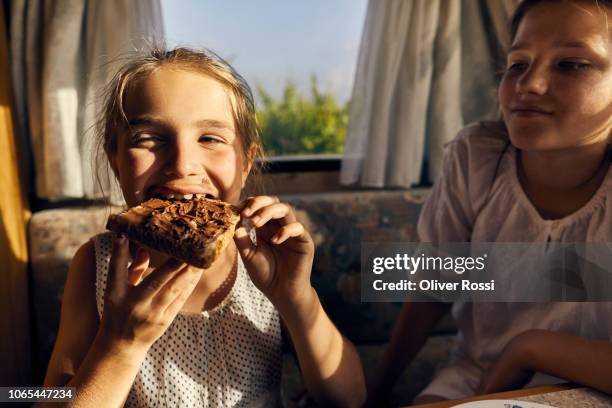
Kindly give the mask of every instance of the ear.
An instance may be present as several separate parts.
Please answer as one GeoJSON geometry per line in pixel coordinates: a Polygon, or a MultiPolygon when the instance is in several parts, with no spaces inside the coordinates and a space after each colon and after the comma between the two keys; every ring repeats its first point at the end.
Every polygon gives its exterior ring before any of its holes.
{"type": "Polygon", "coordinates": [[[246,162],[243,170],[242,179],[242,185],[244,186],[250,172],[255,161],[257,153],[257,145],[253,142],[248,149],[245,156],[246,156],[246,162]]]}

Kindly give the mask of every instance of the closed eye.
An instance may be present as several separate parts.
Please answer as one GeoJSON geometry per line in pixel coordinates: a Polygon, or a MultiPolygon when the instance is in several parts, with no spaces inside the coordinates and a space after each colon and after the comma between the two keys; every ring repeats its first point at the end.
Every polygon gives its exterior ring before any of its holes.
{"type": "Polygon", "coordinates": [[[200,136],[199,141],[201,143],[209,144],[224,143],[225,141],[219,137],[218,136],[210,135],[204,135],[200,136]]]}
{"type": "Polygon", "coordinates": [[[153,147],[161,144],[165,142],[164,138],[156,134],[141,132],[143,133],[138,133],[133,136],[130,141],[130,145],[134,147],[152,148],[153,147]]]}
{"type": "Polygon", "coordinates": [[[513,62],[508,65],[507,70],[509,72],[520,72],[525,70],[528,66],[528,64],[524,62],[513,62]]]}

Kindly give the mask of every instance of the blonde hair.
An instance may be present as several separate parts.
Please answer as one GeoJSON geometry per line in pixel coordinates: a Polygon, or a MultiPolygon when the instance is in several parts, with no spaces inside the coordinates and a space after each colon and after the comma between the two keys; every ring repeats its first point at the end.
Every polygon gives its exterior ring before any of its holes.
{"type": "Polygon", "coordinates": [[[131,56],[118,71],[105,89],[102,107],[96,127],[97,162],[102,151],[109,161],[116,152],[118,135],[121,129],[129,124],[124,110],[125,95],[131,89],[150,74],[163,67],[172,67],[203,74],[216,80],[226,87],[233,97],[232,113],[241,147],[243,157],[248,160],[247,155],[252,146],[256,146],[252,164],[251,173],[256,179],[260,177],[264,161],[264,157],[259,126],[257,120],[253,93],[245,80],[229,63],[212,51],[207,49],[195,49],[182,47],[168,50],[158,47],[146,52],[141,52],[131,56]]]}

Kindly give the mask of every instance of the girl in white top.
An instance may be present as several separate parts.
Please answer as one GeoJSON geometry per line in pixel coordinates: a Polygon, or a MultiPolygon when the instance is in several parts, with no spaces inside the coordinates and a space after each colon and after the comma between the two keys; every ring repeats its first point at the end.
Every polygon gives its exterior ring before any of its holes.
{"type": "MultiPolygon", "coordinates": [[[[507,68],[499,88],[499,99],[505,123],[483,123],[466,127],[449,146],[443,171],[422,211],[418,231],[422,242],[539,242],[554,241],[575,242],[612,242],[612,175],[609,143],[612,132],[612,25],[612,2],[599,0],[524,0],[513,17],[513,44],[507,58],[507,68]]],[[[455,303],[453,313],[459,328],[458,345],[449,363],[439,369],[430,385],[422,392],[415,402],[422,403],[514,389],[527,385],[572,381],[612,393],[612,306],[611,302],[591,303],[568,303],[455,303]]],[[[407,303],[403,308],[382,362],[369,387],[369,399],[375,406],[387,395],[404,368],[420,349],[436,323],[451,306],[443,303],[407,303]]]]}
{"type": "Polygon", "coordinates": [[[246,82],[224,61],[212,53],[181,48],[170,51],[154,51],[125,65],[109,86],[105,109],[100,119],[100,140],[128,205],[133,206],[156,194],[201,194],[238,205],[257,231],[255,244],[244,227],[237,228],[234,239],[208,270],[196,268],[144,247],[137,248],[123,236],[99,235],[83,245],[73,259],[65,287],[59,332],[45,380],[45,386],[76,386],[75,406],[108,407],[180,407],[279,406],[280,362],[280,319],[284,323],[294,345],[305,383],[311,395],[323,405],[360,406],[366,396],[360,359],[351,343],[340,334],[325,313],[310,282],[314,243],[289,207],[274,197],[259,196],[240,201],[242,190],[261,150],[252,94],[246,82]]]}

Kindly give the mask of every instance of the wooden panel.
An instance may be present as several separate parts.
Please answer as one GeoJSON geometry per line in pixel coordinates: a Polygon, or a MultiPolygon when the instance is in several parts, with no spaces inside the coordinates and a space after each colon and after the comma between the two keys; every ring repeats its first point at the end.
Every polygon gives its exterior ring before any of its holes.
{"type": "Polygon", "coordinates": [[[339,183],[339,171],[329,171],[327,172],[304,172],[282,173],[267,174],[263,176],[264,190],[267,194],[279,195],[284,194],[301,194],[327,192],[335,192],[343,190],[339,183]]]}
{"type": "Polygon", "coordinates": [[[567,383],[562,384],[541,386],[510,391],[476,396],[463,399],[438,402],[418,405],[413,405],[414,407],[423,408],[448,408],[469,402],[495,399],[496,400],[502,400],[513,399],[536,395],[563,391],[575,388],[577,386],[567,383]]]}

